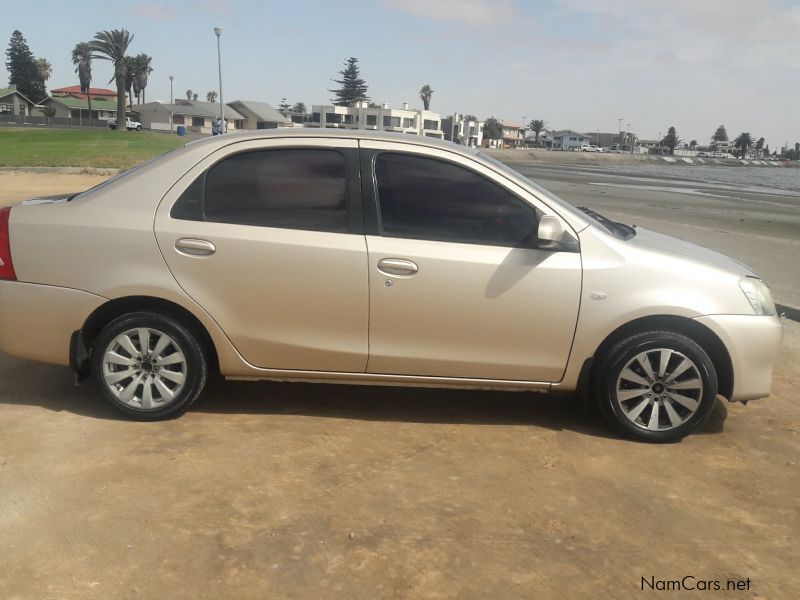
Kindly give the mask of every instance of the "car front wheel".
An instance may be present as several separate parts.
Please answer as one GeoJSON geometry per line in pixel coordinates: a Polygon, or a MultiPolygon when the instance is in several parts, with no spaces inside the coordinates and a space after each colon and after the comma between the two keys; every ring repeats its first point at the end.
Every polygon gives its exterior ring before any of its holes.
{"type": "Polygon", "coordinates": [[[609,421],[628,437],[647,442],[671,442],[679,440],[698,428],[708,419],[715,405],[718,388],[717,376],[713,363],[703,348],[691,339],[679,333],[666,331],[651,331],[633,335],[615,344],[601,361],[597,373],[596,381],[601,410],[609,421]]]}
{"type": "Polygon", "coordinates": [[[157,313],[140,312],[119,317],[104,328],[93,345],[91,358],[93,375],[104,396],[115,408],[128,416],[141,420],[159,420],[177,416],[186,411],[204,388],[207,377],[207,362],[205,354],[195,335],[177,320],[157,313]]]}

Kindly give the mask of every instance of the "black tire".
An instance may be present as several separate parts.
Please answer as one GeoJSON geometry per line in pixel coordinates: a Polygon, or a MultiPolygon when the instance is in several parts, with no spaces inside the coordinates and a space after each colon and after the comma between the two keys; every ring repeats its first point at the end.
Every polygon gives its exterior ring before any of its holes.
{"type": "MultiPolygon", "coordinates": [[[[614,344],[604,356],[600,357],[593,381],[600,408],[607,420],[625,436],[642,442],[663,443],[678,441],[704,424],[714,409],[718,388],[717,374],[713,363],[703,348],[687,336],[672,331],[647,331],[633,335],[614,344]],[[692,395],[694,411],[680,403],[675,402],[669,386],[658,386],[660,379],[657,372],[659,366],[657,350],[671,350],[669,367],[664,373],[676,372],[685,357],[692,363],[691,369],[678,376],[672,384],[688,383],[699,379],[702,383],[702,389],[677,391],[683,395],[692,395]],[[641,353],[650,353],[645,355],[656,376],[655,383],[630,383],[621,373],[641,353]],[[618,402],[618,387],[630,386],[632,394],[636,394],[641,387],[648,393],[618,402]],[[627,415],[634,415],[644,399],[650,402],[634,420],[627,415]],[[679,425],[673,425],[673,416],[686,419],[679,425]],[[647,424],[640,422],[651,418],[651,422],[647,424]],[[656,428],[648,429],[653,423],[656,428]]],[[[649,381],[647,375],[642,368],[638,375],[649,381]]],[[[642,363],[637,361],[632,368],[643,367],[642,363]]],[[[620,396],[628,390],[622,390],[620,396]]]]}
{"type": "MultiPolygon", "coordinates": [[[[130,418],[146,421],[154,421],[177,417],[184,413],[202,392],[208,377],[208,362],[206,354],[196,335],[177,319],[166,315],[149,312],[138,312],[121,316],[110,323],[102,330],[92,345],[91,356],[92,374],[105,399],[116,409],[130,418]],[[154,405],[148,409],[143,408],[146,399],[143,383],[136,384],[135,378],[145,373],[145,366],[151,378],[158,375],[148,369],[173,370],[175,366],[154,368],[158,361],[154,360],[145,365],[139,364],[133,367],[119,367],[120,371],[130,369],[137,369],[130,377],[114,385],[115,392],[106,380],[106,370],[115,366],[105,364],[106,353],[115,346],[118,336],[141,328],[152,330],[170,339],[170,344],[164,352],[182,353],[182,362],[177,367],[179,376],[183,375],[183,382],[173,398],[166,399],[166,394],[160,392],[154,381],[149,393],[159,395],[158,401],[151,401],[154,405]],[[142,396],[140,406],[136,406],[137,397],[126,403],[120,397],[120,387],[127,387],[134,383],[135,393],[142,396]]],[[[164,390],[164,385],[173,386],[173,382],[159,378],[164,390]]],[[[141,348],[141,338],[134,337],[136,348],[141,348]]],[[[122,358],[137,360],[132,353],[126,353],[122,358]]],[[[155,337],[149,346],[155,345],[155,337]]],[[[149,350],[144,355],[151,356],[149,350]]],[[[177,384],[173,391],[178,389],[177,384]]]]}
{"type": "Polygon", "coordinates": [[[141,126],[137,126],[136,129],[136,131],[141,131],[142,127],[141,126]]]}

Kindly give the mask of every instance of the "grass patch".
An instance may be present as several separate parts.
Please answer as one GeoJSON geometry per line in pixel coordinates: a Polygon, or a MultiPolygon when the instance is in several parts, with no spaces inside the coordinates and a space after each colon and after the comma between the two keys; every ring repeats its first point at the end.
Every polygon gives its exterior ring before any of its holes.
{"type": "Polygon", "coordinates": [[[128,131],[61,129],[40,129],[1,127],[0,132],[0,167],[84,167],[128,169],[153,157],[167,152],[184,144],[187,139],[160,133],[128,131]]]}

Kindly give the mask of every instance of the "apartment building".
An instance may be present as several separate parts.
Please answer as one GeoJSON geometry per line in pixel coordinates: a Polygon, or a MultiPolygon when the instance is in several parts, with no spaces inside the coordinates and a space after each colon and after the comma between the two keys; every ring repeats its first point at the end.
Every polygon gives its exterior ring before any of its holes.
{"type": "Polygon", "coordinates": [[[477,120],[469,115],[464,115],[456,112],[452,115],[442,119],[442,128],[444,139],[472,147],[478,147],[482,145],[483,139],[483,122],[477,120]]]}
{"type": "Polygon", "coordinates": [[[356,129],[363,129],[383,131],[391,131],[443,139],[440,114],[435,112],[409,108],[408,103],[403,103],[402,108],[392,108],[386,103],[376,106],[363,101],[354,106],[312,105],[311,117],[303,126],[308,127],[356,129]]]}

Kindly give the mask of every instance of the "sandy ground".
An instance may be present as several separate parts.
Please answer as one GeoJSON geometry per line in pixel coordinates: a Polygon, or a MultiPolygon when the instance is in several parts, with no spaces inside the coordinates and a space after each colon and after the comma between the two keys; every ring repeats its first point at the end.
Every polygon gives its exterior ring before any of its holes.
{"type": "MultiPolygon", "coordinates": [[[[642,578],[679,579],[750,580],[749,591],[711,597],[796,598],[800,589],[800,509],[800,412],[795,395],[800,373],[800,324],[787,321],[784,347],[774,378],[772,397],[741,406],[719,403],[705,430],[671,446],[649,446],[616,439],[598,416],[567,400],[533,394],[445,391],[277,383],[216,383],[181,420],[149,424],[118,420],[89,383],[74,388],[69,370],[0,356],[0,598],[426,598],[641,597],[642,578]]],[[[37,194],[44,191],[42,175],[19,185],[37,194]]]]}
{"type": "Polygon", "coordinates": [[[47,174],[31,172],[0,171],[0,206],[13,204],[36,195],[48,195],[79,192],[94,186],[109,178],[104,175],[69,174],[47,174]]]}

